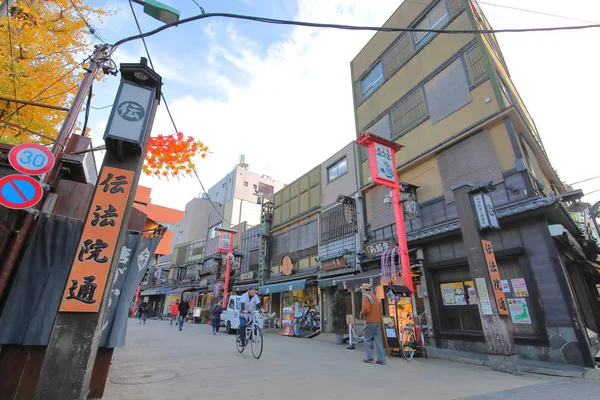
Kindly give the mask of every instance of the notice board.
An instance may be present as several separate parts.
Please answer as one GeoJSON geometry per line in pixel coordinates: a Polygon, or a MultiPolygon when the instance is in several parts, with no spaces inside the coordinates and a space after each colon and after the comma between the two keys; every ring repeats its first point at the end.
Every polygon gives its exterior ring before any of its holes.
{"type": "Polygon", "coordinates": [[[395,321],[392,317],[382,317],[382,333],[385,347],[390,351],[395,350],[400,350],[401,346],[399,338],[398,331],[395,321]]]}

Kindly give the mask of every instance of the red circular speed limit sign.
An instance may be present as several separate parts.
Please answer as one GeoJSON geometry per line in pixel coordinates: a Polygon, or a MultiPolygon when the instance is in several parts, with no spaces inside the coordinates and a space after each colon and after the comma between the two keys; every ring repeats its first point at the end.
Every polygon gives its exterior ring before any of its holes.
{"type": "Polygon", "coordinates": [[[30,175],[39,175],[50,171],[54,165],[54,158],[51,152],[42,145],[30,143],[23,143],[12,148],[9,154],[9,162],[14,169],[22,173],[30,175]]]}

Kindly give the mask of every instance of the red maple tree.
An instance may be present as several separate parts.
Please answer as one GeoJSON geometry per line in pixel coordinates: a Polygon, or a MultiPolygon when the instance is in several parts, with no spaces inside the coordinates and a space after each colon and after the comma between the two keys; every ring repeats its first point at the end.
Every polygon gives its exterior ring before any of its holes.
{"type": "Polygon", "coordinates": [[[162,177],[175,177],[185,174],[190,174],[195,171],[194,157],[199,156],[204,159],[208,152],[208,147],[201,142],[190,136],[185,137],[180,131],[179,133],[170,135],[160,135],[150,138],[143,168],[142,169],[143,173],[149,176],[162,177]]]}

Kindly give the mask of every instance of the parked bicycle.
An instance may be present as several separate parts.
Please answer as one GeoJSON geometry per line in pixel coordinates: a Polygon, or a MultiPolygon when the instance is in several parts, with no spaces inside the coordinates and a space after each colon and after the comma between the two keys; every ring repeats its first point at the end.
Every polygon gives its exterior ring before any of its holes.
{"type": "Polygon", "coordinates": [[[307,309],[306,313],[301,316],[294,319],[293,328],[295,334],[298,335],[303,331],[318,331],[320,328],[320,317],[318,313],[313,309],[307,309]]]}
{"type": "Polygon", "coordinates": [[[401,336],[401,349],[403,357],[409,362],[413,359],[416,352],[420,351],[425,358],[429,359],[428,347],[429,343],[427,319],[427,313],[425,312],[420,315],[417,315],[415,323],[410,323],[402,329],[401,336]],[[415,332],[418,327],[419,333],[415,332]]]}
{"type": "Polygon", "coordinates": [[[246,327],[246,342],[243,344],[241,337],[241,325],[238,329],[236,337],[236,347],[239,353],[243,353],[249,342],[254,358],[258,359],[261,357],[263,349],[263,336],[262,331],[258,323],[258,318],[261,314],[260,311],[255,311],[252,315],[248,315],[248,319],[246,327]]]}

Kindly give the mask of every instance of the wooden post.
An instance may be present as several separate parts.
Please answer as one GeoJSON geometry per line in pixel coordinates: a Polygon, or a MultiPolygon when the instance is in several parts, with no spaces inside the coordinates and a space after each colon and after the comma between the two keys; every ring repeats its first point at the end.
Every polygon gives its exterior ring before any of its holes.
{"type": "Polygon", "coordinates": [[[504,318],[499,315],[498,308],[494,299],[489,297],[494,294],[482,245],[480,232],[477,226],[470,195],[473,186],[462,184],[452,188],[459,219],[460,226],[471,275],[474,282],[478,282],[482,285],[476,285],[479,299],[478,306],[490,363],[492,370],[509,373],[519,373],[519,359],[514,342],[512,333],[504,318]],[[488,294],[486,299],[485,294],[486,290],[488,294]]]}
{"type": "Polygon", "coordinates": [[[34,398],[38,400],[73,399],[83,400],[87,398],[93,368],[98,350],[102,324],[104,320],[114,276],[118,263],[118,251],[126,233],[129,218],[147,147],[148,141],[160,95],[161,77],[146,66],[143,58],[141,64],[121,64],[122,80],[105,133],[106,153],[94,195],[86,217],[79,248],[76,254],[47,349],[34,398]]]}

